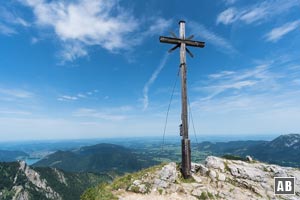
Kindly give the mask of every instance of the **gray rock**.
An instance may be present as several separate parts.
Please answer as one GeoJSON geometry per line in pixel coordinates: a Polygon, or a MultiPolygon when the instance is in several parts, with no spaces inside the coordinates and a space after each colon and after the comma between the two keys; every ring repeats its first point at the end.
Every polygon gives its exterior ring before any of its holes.
{"type": "Polygon", "coordinates": [[[237,178],[249,179],[258,182],[263,181],[264,177],[268,175],[263,171],[258,168],[257,168],[253,166],[248,166],[246,165],[244,166],[236,164],[228,164],[229,170],[230,168],[231,175],[237,178]]]}
{"type": "Polygon", "coordinates": [[[140,180],[135,180],[134,182],[133,180],[133,185],[139,186],[138,185],[142,184],[142,181],[140,180]]]}
{"type": "Polygon", "coordinates": [[[166,188],[171,184],[169,182],[159,179],[155,179],[154,182],[154,186],[157,188],[166,188]]]}
{"type": "Polygon", "coordinates": [[[208,169],[208,168],[201,164],[199,164],[199,171],[202,176],[205,176],[209,170],[208,169]]]}
{"type": "Polygon", "coordinates": [[[200,189],[194,189],[191,194],[194,196],[200,197],[201,196],[202,190],[200,189]]]}
{"type": "Polygon", "coordinates": [[[212,180],[216,180],[217,176],[217,174],[214,170],[210,170],[209,172],[209,176],[212,180]]]}
{"type": "Polygon", "coordinates": [[[205,161],[205,165],[207,168],[211,168],[221,170],[219,171],[224,172],[225,166],[223,160],[220,158],[219,158],[212,156],[208,156],[205,161]]]}
{"type": "Polygon", "coordinates": [[[177,173],[176,167],[176,163],[172,162],[167,165],[165,165],[162,169],[159,174],[160,175],[160,179],[163,180],[168,181],[166,182],[174,183],[177,178],[178,174],[177,173]]]}
{"type": "Polygon", "coordinates": [[[247,155],[246,158],[247,161],[249,162],[253,162],[253,160],[251,156],[247,155]]]}
{"type": "Polygon", "coordinates": [[[192,173],[196,173],[200,170],[201,164],[195,163],[191,163],[191,171],[192,173]]]}
{"type": "Polygon", "coordinates": [[[226,177],[224,173],[219,173],[218,176],[218,180],[221,181],[225,181],[226,179],[226,177]]]}
{"type": "Polygon", "coordinates": [[[198,183],[201,183],[202,181],[201,177],[197,176],[196,174],[192,174],[192,178],[198,183]]]}
{"type": "Polygon", "coordinates": [[[148,192],[148,189],[144,183],[140,180],[137,180],[133,181],[133,182],[131,186],[130,186],[128,190],[131,191],[140,193],[144,194],[148,192]]]}

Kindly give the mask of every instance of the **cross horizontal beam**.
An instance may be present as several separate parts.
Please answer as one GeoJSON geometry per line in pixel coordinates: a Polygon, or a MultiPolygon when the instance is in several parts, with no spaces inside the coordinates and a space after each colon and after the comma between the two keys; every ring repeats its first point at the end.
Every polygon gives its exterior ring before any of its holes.
{"type": "Polygon", "coordinates": [[[198,47],[202,48],[205,47],[205,42],[189,40],[176,38],[160,36],[160,42],[164,43],[177,44],[185,43],[187,47],[188,46],[191,46],[198,47]]]}

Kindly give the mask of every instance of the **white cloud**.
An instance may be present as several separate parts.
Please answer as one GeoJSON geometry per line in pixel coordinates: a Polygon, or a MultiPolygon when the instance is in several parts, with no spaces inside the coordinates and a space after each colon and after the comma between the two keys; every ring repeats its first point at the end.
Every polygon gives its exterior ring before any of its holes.
{"type": "Polygon", "coordinates": [[[77,110],[73,113],[73,116],[78,117],[91,118],[95,118],[107,120],[116,121],[123,120],[127,118],[125,115],[117,114],[110,113],[113,111],[100,111],[93,109],[82,108],[77,110]]]}
{"type": "Polygon", "coordinates": [[[132,12],[121,7],[118,0],[112,0],[108,1],[104,0],[90,0],[58,1],[36,0],[25,0],[23,4],[32,8],[36,19],[35,25],[42,29],[47,28],[53,29],[56,35],[60,40],[63,47],[60,53],[60,57],[65,61],[72,61],[78,58],[88,56],[88,48],[91,46],[98,45],[107,50],[114,53],[119,52],[122,50],[130,50],[135,46],[140,44],[145,38],[154,34],[159,34],[171,25],[171,21],[160,17],[151,17],[144,21],[136,18],[133,16],[132,12]],[[148,25],[150,21],[152,25],[148,25]]]}
{"type": "Polygon", "coordinates": [[[267,7],[256,7],[258,8],[251,9],[241,14],[240,18],[238,18],[242,21],[243,21],[248,24],[252,23],[261,19],[263,19],[268,15],[268,11],[267,7]]]}
{"type": "Polygon", "coordinates": [[[143,108],[145,111],[148,107],[149,103],[149,99],[148,94],[150,86],[152,85],[157,78],[159,74],[164,67],[167,61],[168,56],[167,52],[162,59],[160,63],[153,73],[150,78],[146,83],[144,86],[143,91],[143,108]]]}
{"type": "Polygon", "coordinates": [[[236,49],[231,45],[229,41],[228,41],[224,38],[209,30],[203,25],[200,24],[196,22],[190,22],[190,26],[192,27],[192,32],[198,35],[202,38],[204,38],[207,43],[214,45],[220,50],[223,52],[228,54],[237,53],[236,49]]]}
{"type": "Polygon", "coordinates": [[[209,78],[220,78],[227,77],[231,75],[237,73],[233,71],[222,71],[220,72],[215,74],[211,74],[210,73],[209,78]]]}
{"type": "Polygon", "coordinates": [[[26,0],[24,3],[32,8],[36,17],[36,23],[40,26],[53,28],[56,34],[67,46],[64,52],[68,52],[62,55],[67,60],[72,61],[78,57],[87,56],[85,46],[98,45],[110,51],[115,51],[121,49],[126,49],[130,45],[128,40],[126,40],[128,33],[135,31],[138,26],[137,20],[131,17],[130,13],[122,9],[117,6],[118,1],[116,0],[109,1],[101,0],[66,1],[56,1],[34,0],[26,0]]]}
{"type": "Polygon", "coordinates": [[[299,20],[295,20],[297,21],[290,22],[283,25],[279,27],[273,29],[268,33],[265,35],[266,41],[275,42],[279,40],[285,35],[294,30],[298,28],[300,28],[300,22],[299,20]]]}
{"type": "Polygon", "coordinates": [[[32,98],[34,95],[33,93],[26,90],[20,89],[5,88],[1,88],[0,86],[0,94],[4,96],[9,97],[15,98],[22,99],[32,98]]]}
{"type": "Polygon", "coordinates": [[[17,33],[14,29],[8,26],[3,24],[0,22],[0,33],[4,35],[12,35],[17,33]]]}
{"type": "Polygon", "coordinates": [[[62,63],[63,65],[65,61],[73,61],[77,59],[78,58],[83,57],[87,55],[88,55],[88,53],[86,49],[85,45],[82,44],[77,42],[73,42],[71,43],[67,43],[63,48],[60,53],[60,57],[62,58],[62,63]]]}
{"type": "Polygon", "coordinates": [[[226,25],[226,24],[230,24],[234,22],[237,18],[237,12],[235,8],[228,8],[228,9],[224,11],[218,15],[216,23],[218,23],[216,24],[222,23],[226,25]]]}
{"type": "Polygon", "coordinates": [[[86,98],[86,95],[80,93],[76,95],[79,97],[80,98],[86,98]]]}
{"type": "Polygon", "coordinates": [[[150,35],[150,36],[159,34],[165,32],[170,26],[171,28],[172,20],[168,20],[163,18],[158,17],[160,18],[155,18],[152,23],[152,24],[149,28],[149,29],[144,32],[144,35],[145,37],[150,35]]]}
{"type": "Polygon", "coordinates": [[[249,24],[256,22],[260,22],[268,20],[268,19],[286,12],[289,12],[291,8],[299,7],[300,5],[300,0],[287,0],[283,1],[279,0],[267,0],[247,7],[236,9],[238,8],[229,8],[221,12],[218,16],[216,22],[225,24],[225,25],[233,23],[237,21],[240,21],[249,24]]]}
{"type": "Polygon", "coordinates": [[[56,99],[59,101],[73,101],[78,100],[78,97],[76,96],[63,95],[58,98],[56,99]]]}
{"type": "Polygon", "coordinates": [[[299,80],[296,78],[286,78],[291,76],[292,69],[288,68],[292,61],[280,63],[277,59],[273,61],[269,61],[265,64],[259,65],[252,68],[234,71],[221,71],[212,75],[208,75],[208,79],[198,85],[193,89],[197,91],[199,96],[193,99],[191,102],[194,118],[199,121],[198,126],[202,133],[221,134],[227,133],[232,134],[272,133],[280,134],[292,132],[299,129],[299,115],[297,114],[300,110],[299,102],[300,98],[299,80]],[[214,124],[218,124],[217,128],[214,124]]]}
{"type": "Polygon", "coordinates": [[[223,71],[214,74],[208,75],[207,85],[203,85],[199,86],[193,88],[194,90],[204,92],[205,95],[204,100],[208,100],[212,99],[221,94],[227,92],[227,95],[234,95],[245,92],[246,88],[251,91],[255,90],[255,92],[260,92],[271,91],[277,88],[279,86],[275,80],[277,77],[268,70],[270,66],[267,64],[263,65],[259,65],[253,68],[254,69],[240,70],[235,72],[231,71],[223,71]]]}
{"type": "Polygon", "coordinates": [[[10,11],[5,7],[0,5],[0,33],[9,36],[18,33],[16,27],[17,26],[19,25],[25,27],[29,27],[30,25],[28,22],[16,14],[16,12],[10,11]]]}
{"type": "Polygon", "coordinates": [[[99,92],[97,89],[94,89],[94,90],[86,92],[81,92],[75,95],[62,95],[57,98],[58,101],[74,101],[82,99],[89,98],[95,95],[99,92]]]}
{"type": "Polygon", "coordinates": [[[14,110],[2,109],[4,110],[0,110],[0,114],[5,115],[14,115],[12,116],[21,115],[31,115],[32,113],[27,111],[19,110],[14,110]]]}
{"type": "Polygon", "coordinates": [[[234,4],[237,0],[223,0],[223,3],[224,1],[227,5],[231,4],[234,4]]]}

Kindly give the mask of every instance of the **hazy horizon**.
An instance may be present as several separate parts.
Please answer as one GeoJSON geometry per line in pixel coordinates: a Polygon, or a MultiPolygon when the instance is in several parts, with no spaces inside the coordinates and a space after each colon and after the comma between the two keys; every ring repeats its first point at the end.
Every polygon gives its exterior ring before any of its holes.
{"type": "MultiPolygon", "coordinates": [[[[110,137],[86,138],[55,138],[43,139],[35,138],[24,140],[21,139],[17,140],[0,140],[0,143],[33,143],[54,142],[52,143],[61,142],[67,142],[94,141],[100,141],[129,140],[156,140],[161,141],[163,140],[163,136],[155,135],[149,136],[151,135],[144,135],[142,136],[130,136],[118,137],[114,136],[110,137]]],[[[194,132],[189,136],[192,143],[200,142],[205,141],[213,141],[211,142],[220,141],[225,141],[248,140],[268,140],[266,141],[272,140],[281,135],[286,135],[292,133],[282,134],[261,134],[257,135],[253,134],[247,135],[208,135],[210,134],[204,135],[197,135],[197,141],[195,138],[194,132]]],[[[167,135],[164,137],[165,141],[174,141],[178,140],[179,143],[181,140],[181,136],[171,135],[167,135]]]]}

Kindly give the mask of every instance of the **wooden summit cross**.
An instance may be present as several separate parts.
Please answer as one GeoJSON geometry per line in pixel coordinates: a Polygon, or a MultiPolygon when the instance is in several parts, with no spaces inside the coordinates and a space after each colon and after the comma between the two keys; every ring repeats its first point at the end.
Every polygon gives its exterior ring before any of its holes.
{"type": "Polygon", "coordinates": [[[175,44],[175,46],[168,51],[171,52],[176,49],[180,47],[180,60],[181,82],[181,90],[182,110],[181,117],[182,123],[180,126],[180,134],[182,137],[182,145],[181,143],[182,149],[182,172],[184,179],[188,178],[191,174],[191,154],[190,141],[188,135],[188,118],[187,97],[186,74],[186,51],[192,58],[193,55],[186,46],[200,47],[201,48],[205,47],[205,42],[190,40],[194,37],[193,35],[185,39],[185,21],[180,21],[179,23],[180,27],[179,32],[180,37],[178,39],[172,31],[171,33],[173,37],[168,37],[160,36],[160,42],[164,43],[175,44]]]}

